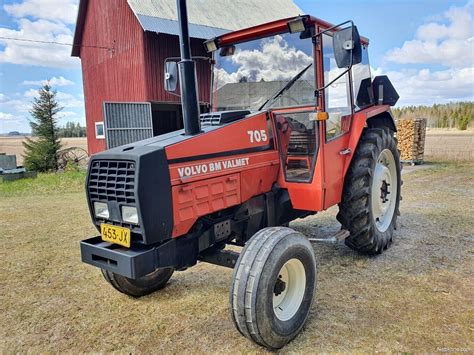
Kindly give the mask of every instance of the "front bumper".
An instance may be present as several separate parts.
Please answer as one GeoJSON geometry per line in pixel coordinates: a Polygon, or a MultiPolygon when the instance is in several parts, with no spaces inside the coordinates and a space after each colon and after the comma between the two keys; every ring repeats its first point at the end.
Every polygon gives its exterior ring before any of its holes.
{"type": "Polygon", "coordinates": [[[125,248],[118,245],[102,241],[101,236],[91,238],[81,241],[81,258],[83,262],[124,276],[132,279],[136,279],[152,272],[157,268],[157,255],[155,247],[145,246],[135,246],[130,249],[125,248]]]}
{"type": "Polygon", "coordinates": [[[130,249],[103,241],[99,235],[92,238],[81,241],[81,258],[83,262],[112,272],[132,279],[136,279],[146,275],[154,271],[159,268],[172,267],[178,270],[184,269],[197,263],[199,251],[199,242],[197,236],[188,236],[172,239],[158,245],[151,245],[133,244],[130,249]]]}

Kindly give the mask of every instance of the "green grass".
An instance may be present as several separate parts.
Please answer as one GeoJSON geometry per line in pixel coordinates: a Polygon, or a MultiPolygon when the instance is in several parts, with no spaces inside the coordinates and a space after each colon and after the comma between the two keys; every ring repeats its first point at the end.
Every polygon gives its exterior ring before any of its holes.
{"type": "Polygon", "coordinates": [[[70,193],[84,191],[86,172],[84,171],[68,171],[70,172],[52,173],[40,173],[37,178],[22,179],[10,182],[0,182],[0,197],[10,197],[30,195],[44,195],[70,193]]]}

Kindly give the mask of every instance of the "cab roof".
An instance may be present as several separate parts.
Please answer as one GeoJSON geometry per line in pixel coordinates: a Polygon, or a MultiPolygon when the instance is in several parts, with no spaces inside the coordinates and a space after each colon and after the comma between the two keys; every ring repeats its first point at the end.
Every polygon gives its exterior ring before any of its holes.
{"type": "MultiPolygon", "coordinates": [[[[214,40],[219,47],[244,42],[251,40],[289,32],[288,23],[301,17],[304,19],[306,27],[317,26],[317,32],[325,30],[335,26],[335,25],[315,17],[308,15],[299,16],[286,18],[239,30],[227,33],[215,38],[214,40]]],[[[369,44],[369,39],[361,36],[361,40],[362,44],[367,45],[369,44]]]]}

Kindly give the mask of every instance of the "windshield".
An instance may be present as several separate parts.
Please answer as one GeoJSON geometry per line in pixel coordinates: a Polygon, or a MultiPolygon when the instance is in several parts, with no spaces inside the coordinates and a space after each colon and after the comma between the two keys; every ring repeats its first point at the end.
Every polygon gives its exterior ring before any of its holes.
{"type": "Polygon", "coordinates": [[[258,110],[264,103],[270,99],[265,108],[287,107],[305,105],[315,105],[314,92],[315,88],[314,67],[310,66],[313,62],[313,45],[311,39],[300,40],[299,33],[287,33],[266,38],[251,41],[235,45],[235,53],[231,56],[220,56],[219,51],[214,53],[215,64],[213,70],[213,111],[248,109],[249,110],[258,110]],[[295,83],[291,85],[277,97],[272,98],[303,70],[304,72],[295,83]],[[304,70],[309,66],[308,70],[304,70]]]}

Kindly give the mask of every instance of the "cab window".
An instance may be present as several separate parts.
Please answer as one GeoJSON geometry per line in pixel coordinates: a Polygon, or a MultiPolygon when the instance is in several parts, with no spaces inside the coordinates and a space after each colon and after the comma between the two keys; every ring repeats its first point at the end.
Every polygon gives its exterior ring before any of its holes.
{"type": "Polygon", "coordinates": [[[284,33],[273,36],[235,44],[231,55],[225,55],[219,51],[214,52],[215,65],[213,67],[213,111],[234,110],[257,110],[269,99],[289,82],[299,73],[303,71],[303,75],[287,90],[273,101],[268,103],[267,108],[276,108],[311,105],[315,106],[315,75],[313,50],[314,46],[310,38],[300,39],[300,33],[284,33]]]}
{"type": "MultiPolygon", "coordinates": [[[[349,131],[352,111],[351,105],[350,82],[348,73],[346,73],[325,89],[324,93],[325,111],[330,115],[326,123],[326,141],[336,138],[349,131]]],[[[343,73],[347,68],[338,68],[335,60],[332,39],[329,35],[323,34],[323,54],[324,76],[324,84],[326,85],[343,73]]]]}
{"type": "Polygon", "coordinates": [[[312,175],[314,168],[319,144],[318,141],[317,127],[314,120],[310,119],[314,116],[314,110],[309,111],[292,113],[280,113],[275,116],[277,126],[279,134],[280,147],[282,160],[286,181],[295,182],[310,182],[312,179],[312,175]]]}
{"type": "Polygon", "coordinates": [[[362,45],[362,50],[361,63],[357,64],[352,67],[353,89],[354,96],[355,102],[355,110],[357,111],[362,109],[373,103],[373,91],[371,83],[371,75],[368,54],[368,49],[366,45],[362,45]]]}

